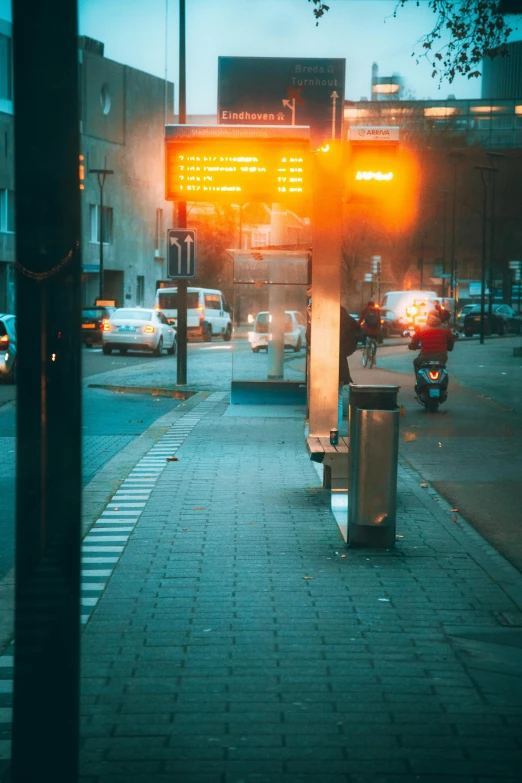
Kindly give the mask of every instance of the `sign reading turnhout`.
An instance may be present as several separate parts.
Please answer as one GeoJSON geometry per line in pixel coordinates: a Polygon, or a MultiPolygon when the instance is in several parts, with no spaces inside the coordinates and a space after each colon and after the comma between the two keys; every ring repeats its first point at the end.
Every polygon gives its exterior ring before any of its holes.
{"type": "Polygon", "coordinates": [[[399,142],[399,126],[350,126],[348,133],[348,139],[351,141],[360,141],[364,142],[379,141],[390,141],[399,142]]]}
{"type": "Polygon", "coordinates": [[[218,57],[218,124],[309,126],[312,145],[317,146],[334,139],[340,140],[342,135],[345,71],[345,59],[239,57],[218,57]]]}

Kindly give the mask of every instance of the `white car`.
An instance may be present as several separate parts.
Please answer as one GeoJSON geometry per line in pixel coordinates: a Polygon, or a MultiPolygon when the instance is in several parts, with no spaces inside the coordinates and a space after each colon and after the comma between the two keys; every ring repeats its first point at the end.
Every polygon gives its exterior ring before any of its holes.
{"type": "MultiPolygon", "coordinates": [[[[302,314],[298,311],[285,311],[284,340],[284,348],[291,348],[296,352],[300,351],[306,344],[306,320],[302,314]]],[[[268,349],[268,344],[273,338],[271,326],[272,318],[268,311],[263,311],[258,313],[254,321],[254,326],[253,331],[250,331],[248,336],[254,353],[258,353],[263,348],[268,349]]]]}
{"type": "Polygon", "coordinates": [[[102,349],[104,354],[110,355],[113,349],[118,350],[123,355],[129,350],[145,350],[152,351],[155,356],[161,356],[163,349],[166,349],[168,354],[172,355],[176,354],[176,332],[174,327],[168,323],[167,318],[155,309],[135,308],[119,308],[114,312],[109,320],[104,323],[102,334],[102,349]]]}

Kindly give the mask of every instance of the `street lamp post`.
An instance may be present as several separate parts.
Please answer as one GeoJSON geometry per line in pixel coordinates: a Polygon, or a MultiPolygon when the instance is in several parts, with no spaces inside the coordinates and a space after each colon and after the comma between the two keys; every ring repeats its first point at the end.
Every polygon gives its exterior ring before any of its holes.
{"type": "MultiPolygon", "coordinates": [[[[485,308],[486,304],[485,299],[486,277],[486,242],[487,220],[487,208],[488,184],[485,177],[484,172],[496,173],[498,170],[490,166],[475,166],[474,168],[480,171],[484,191],[483,200],[482,229],[482,252],[481,275],[481,303],[480,326],[480,344],[484,344],[485,322],[485,308]]],[[[491,328],[491,318],[489,322],[491,328]]]]}
{"type": "Polygon", "coordinates": [[[457,265],[455,254],[456,238],[456,206],[457,174],[458,162],[464,157],[464,153],[454,149],[448,156],[453,162],[454,169],[453,174],[452,203],[451,234],[450,283],[450,297],[454,299],[453,321],[456,322],[456,309],[457,265]]]}
{"type": "MultiPolygon", "coordinates": [[[[488,312],[491,323],[492,306],[493,302],[493,274],[495,265],[494,261],[495,257],[495,248],[494,244],[495,240],[495,219],[496,215],[495,211],[496,201],[496,177],[493,175],[492,184],[491,213],[490,242],[489,271],[488,277],[489,283],[488,312]]],[[[487,155],[491,162],[492,158],[503,158],[506,156],[500,153],[488,150],[487,155]]]]}
{"type": "Polygon", "coordinates": [[[442,297],[444,298],[446,294],[446,247],[447,225],[447,202],[448,190],[440,190],[444,197],[443,218],[443,225],[442,248],[442,297]]]}
{"type": "Polygon", "coordinates": [[[106,168],[101,169],[89,169],[89,173],[96,174],[97,176],[100,193],[99,216],[99,267],[100,271],[99,290],[99,297],[102,301],[104,297],[104,276],[103,253],[103,242],[104,238],[103,233],[103,190],[107,176],[114,174],[114,171],[106,168]]]}

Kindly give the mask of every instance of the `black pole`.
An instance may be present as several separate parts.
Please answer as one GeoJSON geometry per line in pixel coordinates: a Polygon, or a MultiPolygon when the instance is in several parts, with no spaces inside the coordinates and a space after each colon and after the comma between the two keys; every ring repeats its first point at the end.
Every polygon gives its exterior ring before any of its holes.
{"type": "Polygon", "coordinates": [[[450,282],[450,294],[451,298],[455,298],[456,276],[456,264],[455,253],[456,231],[456,191],[457,169],[457,165],[454,161],[454,176],[453,181],[452,204],[451,235],[451,256],[450,261],[451,265],[450,270],[451,275],[450,282]]]}
{"type": "Polygon", "coordinates": [[[444,200],[443,223],[442,253],[442,297],[445,298],[446,292],[446,279],[444,276],[446,273],[446,247],[447,225],[447,191],[443,191],[444,200]]]}
{"type": "Polygon", "coordinates": [[[481,302],[480,325],[480,344],[484,344],[485,328],[485,318],[486,296],[485,292],[486,280],[486,248],[487,226],[487,183],[484,174],[485,171],[494,171],[493,167],[481,166],[475,166],[475,169],[480,171],[483,188],[482,232],[482,250],[481,273],[481,302]]]}
{"type": "Polygon", "coordinates": [[[11,783],[51,780],[55,783],[70,783],[78,779],[81,495],[81,413],[80,332],[81,284],[80,227],[77,3],[66,0],[56,0],[50,5],[37,0],[13,3],[14,134],[16,197],[16,288],[18,368],[17,405],[15,642],[11,783]],[[35,117],[47,118],[39,124],[35,140],[35,117]]]}
{"type": "MultiPolygon", "coordinates": [[[[186,385],[187,381],[187,281],[179,279],[177,285],[177,385],[186,385]]],[[[186,38],[185,29],[186,25],[185,12],[185,0],[179,0],[179,120],[179,124],[186,124],[186,38]]],[[[185,201],[179,201],[178,205],[177,224],[179,228],[187,228],[187,206],[185,201]]]]}
{"type": "Polygon", "coordinates": [[[490,250],[489,257],[488,280],[489,289],[488,302],[488,312],[489,322],[491,325],[492,319],[493,289],[494,241],[495,239],[495,204],[496,178],[493,174],[491,192],[492,190],[491,201],[491,214],[490,237],[490,250]]]}
{"type": "Polygon", "coordinates": [[[99,224],[99,276],[100,274],[99,283],[99,296],[102,301],[104,298],[104,276],[103,253],[103,238],[104,240],[103,231],[103,186],[105,177],[103,177],[98,173],[99,188],[100,192],[99,224]]]}

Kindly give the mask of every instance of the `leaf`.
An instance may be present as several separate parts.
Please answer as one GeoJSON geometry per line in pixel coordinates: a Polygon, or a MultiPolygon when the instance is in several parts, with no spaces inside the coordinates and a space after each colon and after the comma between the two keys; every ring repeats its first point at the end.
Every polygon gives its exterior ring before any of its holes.
{"type": "Polygon", "coordinates": [[[458,520],[458,519],[457,515],[453,515],[452,518],[452,520],[455,524],[458,520]]]}
{"type": "Polygon", "coordinates": [[[205,507],[194,507],[193,510],[205,510],[205,507]]]}
{"type": "Polygon", "coordinates": [[[405,432],[404,435],[403,440],[406,442],[411,442],[417,439],[417,435],[415,433],[411,432],[405,432]]]}
{"type": "Polygon", "coordinates": [[[314,578],[311,576],[304,576],[303,579],[306,580],[311,580],[314,578]]]}
{"type": "Polygon", "coordinates": [[[177,457],[173,456],[166,458],[166,461],[179,461],[179,459],[177,457]]]}
{"type": "Polygon", "coordinates": [[[405,418],[406,416],[406,411],[404,407],[405,406],[401,404],[399,408],[399,414],[401,418],[405,418]]]}
{"type": "Polygon", "coordinates": [[[347,555],[346,554],[342,554],[341,557],[342,558],[347,558],[347,555]]]}
{"type": "Polygon", "coordinates": [[[419,487],[420,486],[422,488],[426,488],[430,485],[427,483],[420,483],[419,487]]]}
{"type": "Polygon", "coordinates": [[[459,508],[452,508],[449,513],[455,513],[459,512],[459,508]]]}

